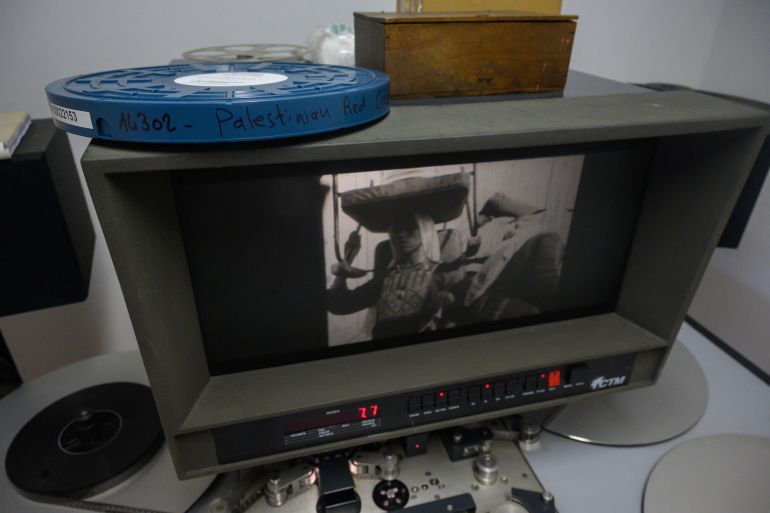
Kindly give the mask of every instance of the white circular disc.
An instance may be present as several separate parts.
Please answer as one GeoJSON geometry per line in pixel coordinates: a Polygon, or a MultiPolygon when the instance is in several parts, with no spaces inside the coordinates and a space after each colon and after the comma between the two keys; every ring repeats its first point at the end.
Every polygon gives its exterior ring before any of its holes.
{"type": "Polygon", "coordinates": [[[648,479],[644,495],[643,513],[767,513],[770,509],[770,439],[762,437],[745,435],[715,435],[691,440],[676,447],[664,455],[654,467],[648,479]]]}
{"type": "Polygon", "coordinates": [[[174,79],[174,82],[181,85],[204,87],[229,87],[258,86],[282,82],[288,80],[287,76],[282,74],[259,72],[220,72],[216,73],[206,73],[182,76],[174,79]]]}

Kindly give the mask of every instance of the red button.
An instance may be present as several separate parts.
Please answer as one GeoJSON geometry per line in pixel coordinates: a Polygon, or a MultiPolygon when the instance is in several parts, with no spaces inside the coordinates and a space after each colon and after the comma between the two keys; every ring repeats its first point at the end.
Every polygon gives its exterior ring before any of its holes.
{"type": "Polygon", "coordinates": [[[553,370],[555,371],[550,371],[548,375],[548,386],[551,387],[555,387],[560,385],[561,381],[561,371],[559,370],[553,370]]]}

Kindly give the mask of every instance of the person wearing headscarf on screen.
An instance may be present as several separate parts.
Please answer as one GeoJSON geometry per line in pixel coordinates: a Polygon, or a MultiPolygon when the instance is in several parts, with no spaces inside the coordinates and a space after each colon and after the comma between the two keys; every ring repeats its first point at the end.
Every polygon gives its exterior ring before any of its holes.
{"type": "MultiPolygon", "coordinates": [[[[436,329],[436,323],[442,309],[455,301],[448,289],[447,276],[437,270],[441,262],[441,250],[433,219],[427,214],[406,212],[398,215],[393,219],[389,231],[389,244],[380,244],[375,251],[375,265],[372,279],[355,289],[348,289],[344,273],[337,273],[327,295],[328,310],[333,314],[346,315],[371,307],[375,307],[375,321],[372,335],[375,339],[436,329]]],[[[346,243],[346,254],[351,248],[355,254],[360,246],[360,236],[354,231],[346,243]]]]}

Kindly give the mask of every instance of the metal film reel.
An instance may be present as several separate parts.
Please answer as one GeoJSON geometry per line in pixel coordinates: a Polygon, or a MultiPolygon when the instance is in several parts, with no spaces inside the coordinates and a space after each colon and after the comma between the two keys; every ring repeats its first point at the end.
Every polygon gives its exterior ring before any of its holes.
{"type": "Polygon", "coordinates": [[[242,44],[207,47],[191,50],[183,53],[183,58],[190,61],[201,62],[251,62],[274,61],[305,61],[304,56],[308,48],[301,45],[288,44],[268,43],[266,44],[242,44]]]}

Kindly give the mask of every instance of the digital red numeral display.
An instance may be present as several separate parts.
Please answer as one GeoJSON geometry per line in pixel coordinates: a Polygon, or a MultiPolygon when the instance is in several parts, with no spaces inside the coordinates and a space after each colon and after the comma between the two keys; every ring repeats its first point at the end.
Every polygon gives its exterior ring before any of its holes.
{"type": "Polygon", "coordinates": [[[379,406],[376,404],[365,407],[359,407],[358,410],[360,419],[365,419],[374,418],[378,416],[379,406]]]}

